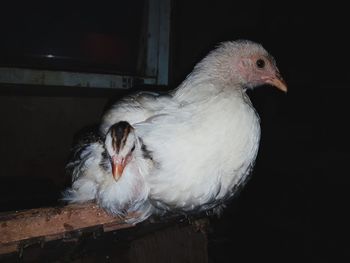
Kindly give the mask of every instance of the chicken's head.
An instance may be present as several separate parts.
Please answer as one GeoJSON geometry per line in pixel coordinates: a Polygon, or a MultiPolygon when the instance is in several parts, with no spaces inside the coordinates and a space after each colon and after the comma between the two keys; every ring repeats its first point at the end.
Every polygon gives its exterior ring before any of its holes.
{"type": "Polygon", "coordinates": [[[111,162],[112,172],[114,179],[117,180],[121,177],[123,172],[125,168],[132,158],[133,150],[134,152],[136,142],[136,138],[133,127],[127,122],[121,121],[111,126],[109,130],[106,135],[105,142],[105,147],[111,162]]]}

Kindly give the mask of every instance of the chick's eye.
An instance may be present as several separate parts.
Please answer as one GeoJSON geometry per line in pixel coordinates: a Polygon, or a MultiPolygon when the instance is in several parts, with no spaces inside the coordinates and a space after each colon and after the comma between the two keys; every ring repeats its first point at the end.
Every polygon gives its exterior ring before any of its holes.
{"type": "Polygon", "coordinates": [[[133,152],[135,150],[135,146],[134,144],[130,152],[133,152]]]}
{"type": "Polygon", "coordinates": [[[262,59],[258,59],[256,62],[257,67],[260,68],[264,68],[265,64],[265,61],[262,59]]]}

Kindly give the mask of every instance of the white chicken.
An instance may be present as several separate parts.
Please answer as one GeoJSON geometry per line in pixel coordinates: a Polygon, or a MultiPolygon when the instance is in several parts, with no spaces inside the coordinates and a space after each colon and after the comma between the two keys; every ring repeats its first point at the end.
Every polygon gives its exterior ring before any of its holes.
{"type": "MultiPolygon", "coordinates": [[[[247,40],[224,42],[199,62],[179,87],[165,96],[154,93],[142,92],[125,98],[115,104],[103,117],[100,129],[102,135],[108,134],[111,126],[121,121],[129,122],[134,129],[136,138],[142,138],[142,142],[152,160],[152,164],[142,171],[142,179],[146,190],[141,198],[149,208],[149,213],[142,212],[142,220],[157,209],[165,211],[201,211],[217,207],[234,195],[237,189],[245,181],[253,166],[258,151],[260,135],[259,118],[246,93],[247,89],[266,84],[272,85],[283,91],[287,92],[287,87],[278,70],[275,61],[261,45],[247,40]]],[[[90,196],[96,198],[101,204],[103,199],[100,195],[94,193],[96,186],[92,186],[90,196]]],[[[120,212],[111,208],[117,200],[113,196],[110,206],[104,206],[110,211],[117,214],[120,212]]],[[[106,180],[104,185],[100,182],[95,181],[99,187],[115,189],[106,180]]],[[[78,201],[85,199],[85,194],[78,194],[69,200],[78,201]]],[[[91,177],[98,179],[98,174],[91,169],[91,177]]],[[[120,198],[123,199],[122,189],[119,189],[120,198]]],[[[131,172],[121,176],[134,176],[131,172]]],[[[82,176],[80,180],[85,180],[82,176]]]]}

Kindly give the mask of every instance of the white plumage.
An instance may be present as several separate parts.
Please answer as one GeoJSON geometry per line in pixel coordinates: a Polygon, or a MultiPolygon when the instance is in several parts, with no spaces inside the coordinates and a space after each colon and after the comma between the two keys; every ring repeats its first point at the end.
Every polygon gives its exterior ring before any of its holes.
{"type": "MultiPolygon", "coordinates": [[[[152,164],[143,174],[142,179],[147,189],[147,200],[157,209],[183,211],[204,210],[216,207],[232,196],[248,175],[254,163],[258,150],[260,135],[259,118],[246,93],[246,89],[265,84],[271,84],[286,92],[286,86],[278,71],[274,60],[261,45],[248,41],[224,42],[196,65],[193,71],[177,89],[165,96],[154,93],[141,92],[117,102],[103,117],[100,129],[102,135],[106,134],[112,125],[121,121],[126,121],[134,127],[136,138],[141,138],[152,158],[152,164]]],[[[76,192],[73,201],[79,201],[85,198],[86,192],[76,192]]],[[[85,164],[86,169],[90,170],[92,181],[99,177],[98,173],[85,164]]],[[[90,197],[101,199],[99,195],[94,194],[94,185],[90,192],[90,197]]],[[[80,176],[73,184],[86,180],[87,176],[80,176]]],[[[112,186],[95,183],[101,188],[108,188],[112,186]]],[[[133,176],[131,172],[121,177],[133,176]]],[[[92,148],[93,154],[100,154],[92,148]]],[[[118,199],[113,197],[112,203],[118,199]]],[[[122,182],[112,182],[118,184],[122,182]]]]}
{"type": "Polygon", "coordinates": [[[145,183],[144,176],[148,175],[153,165],[153,161],[145,156],[140,139],[135,134],[130,125],[124,122],[120,122],[111,126],[106,135],[104,142],[101,138],[94,136],[89,136],[89,142],[82,141],[78,148],[77,155],[77,160],[73,161],[68,164],[69,168],[72,168],[73,184],[71,188],[66,190],[64,194],[64,199],[70,202],[82,202],[90,200],[96,200],[99,205],[112,213],[123,217],[130,213],[137,212],[138,216],[126,219],[128,223],[136,223],[145,219],[152,213],[153,208],[148,199],[149,187],[145,183]]]}

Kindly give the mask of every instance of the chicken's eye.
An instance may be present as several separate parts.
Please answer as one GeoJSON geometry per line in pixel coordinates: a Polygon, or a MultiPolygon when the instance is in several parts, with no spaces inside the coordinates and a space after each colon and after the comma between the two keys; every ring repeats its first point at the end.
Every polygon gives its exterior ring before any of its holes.
{"type": "Polygon", "coordinates": [[[265,65],[265,61],[262,59],[258,59],[256,62],[257,67],[262,69],[262,67],[263,69],[265,65]]]}

